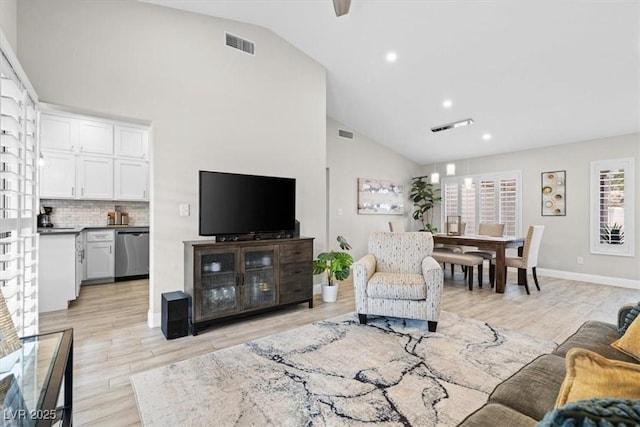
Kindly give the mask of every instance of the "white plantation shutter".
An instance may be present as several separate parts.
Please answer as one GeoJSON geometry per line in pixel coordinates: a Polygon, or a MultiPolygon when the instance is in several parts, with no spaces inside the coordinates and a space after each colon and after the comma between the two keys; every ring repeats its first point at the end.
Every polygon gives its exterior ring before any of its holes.
{"type": "Polygon", "coordinates": [[[446,217],[450,215],[460,215],[462,221],[467,223],[465,233],[474,235],[478,230],[478,223],[505,223],[505,236],[516,236],[521,235],[520,190],[521,177],[519,172],[506,172],[504,173],[467,177],[449,177],[443,179],[444,190],[443,195],[443,222],[446,222],[446,217]],[[465,178],[472,178],[471,188],[464,185],[465,178]]]}
{"type": "Polygon", "coordinates": [[[466,224],[465,229],[465,234],[475,234],[477,229],[476,224],[477,223],[476,216],[476,204],[475,185],[471,182],[471,186],[461,185],[461,221],[466,224]]]}
{"type": "Polygon", "coordinates": [[[590,236],[592,253],[629,256],[634,256],[634,233],[633,228],[634,220],[634,159],[630,158],[591,162],[591,204],[593,208],[591,215],[591,231],[590,236]]]}
{"type": "Polygon", "coordinates": [[[518,184],[516,179],[510,178],[512,179],[501,179],[499,182],[499,215],[497,223],[505,224],[504,234],[508,236],[514,236],[518,234],[518,196],[518,184]]]}
{"type": "Polygon", "coordinates": [[[19,336],[36,335],[38,322],[37,297],[37,232],[36,228],[37,204],[37,111],[33,92],[27,89],[13,67],[4,51],[0,58],[0,285],[19,336]]]}

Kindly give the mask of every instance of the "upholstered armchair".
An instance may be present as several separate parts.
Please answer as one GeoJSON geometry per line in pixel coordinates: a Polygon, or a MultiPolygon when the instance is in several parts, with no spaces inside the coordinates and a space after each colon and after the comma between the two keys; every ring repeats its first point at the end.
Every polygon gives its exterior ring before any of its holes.
{"type": "Polygon", "coordinates": [[[430,232],[406,232],[402,233],[384,232],[375,232],[370,235],[368,246],[368,254],[353,264],[353,277],[355,289],[356,310],[361,324],[366,324],[368,315],[374,315],[426,320],[429,332],[435,332],[440,315],[443,290],[443,270],[431,256],[433,252],[433,238],[430,232]]]}

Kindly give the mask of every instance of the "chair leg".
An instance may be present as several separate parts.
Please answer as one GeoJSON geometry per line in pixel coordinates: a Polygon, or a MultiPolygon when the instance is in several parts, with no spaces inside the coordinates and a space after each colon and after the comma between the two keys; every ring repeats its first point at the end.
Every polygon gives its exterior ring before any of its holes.
{"type": "Polygon", "coordinates": [[[474,290],[473,289],[473,268],[467,268],[468,278],[468,286],[470,291],[474,290]]]}
{"type": "Polygon", "coordinates": [[[538,291],[540,291],[540,289],[537,277],[536,271],[536,267],[532,267],[532,271],[534,280],[534,282],[538,291]]]}
{"type": "Polygon", "coordinates": [[[365,314],[358,314],[360,324],[366,325],[367,323],[367,315],[365,314]]]}
{"type": "Polygon", "coordinates": [[[478,265],[478,284],[479,288],[482,288],[483,270],[483,265],[482,263],[478,265]]]}
{"type": "MultiPolygon", "coordinates": [[[[525,268],[525,273],[524,278],[525,276],[524,284],[527,295],[530,295],[530,291],[528,285],[528,279],[526,274],[526,270],[525,268]]],[[[518,269],[521,270],[523,269],[518,269]]]]}
{"type": "Polygon", "coordinates": [[[495,282],[495,265],[490,262],[489,267],[489,277],[491,288],[494,288],[495,282]]]}
{"type": "Polygon", "coordinates": [[[450,264],[451,274],[452,278],[454,275],[454,264],[450,264]]]}
{"type": "Polygon", "coordinates": [[[435,321],[427,321],[428,325],[428,328],[429,332],[436,332],[437,326],[437,322],[435,321]]]}

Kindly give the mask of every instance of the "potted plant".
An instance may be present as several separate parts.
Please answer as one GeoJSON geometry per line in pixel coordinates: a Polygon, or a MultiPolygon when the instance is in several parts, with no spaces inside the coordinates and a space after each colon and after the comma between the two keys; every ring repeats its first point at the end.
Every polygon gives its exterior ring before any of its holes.
{"type": "Polygon", "coordinates": [[[601,230],[601,235],[603,240],[610,244],[624,244],[624,232],[621,225],[615,223],[612,225],[604,225],[601,230]]]}
{"type": "Polygon", "coordinates": [[[440,189],[435,187],[434,185],[426,181],[426,176],[413,177],[413,179],[409,196],[416,208],[412,215],[413,218],[420,221],[423,225],[423,230],[425,231],[434,232],[438,229],[432,226],[433,217],[433,213],[432,209],[436,203],[442,200],[440,196],[440,189]]]}
{"type": "MultiPolygon", "coordinates": [[[[345,252],[333,251],[320,253],[317,258],[313,262],[313,274],[326,274],[327,282],[322,284],[322,289],[323,301],[328,302],[335,302],[337,298],[338,286],[337,281],[345,280],[349,275],[350,271],[350,267],[353,263],[353,259],[351,255],[345,252]]],[[[351,246],[349,245],[344,237],[339,235],[337,239],[340,249],[345,250],[351,250],[351,246]]]]}

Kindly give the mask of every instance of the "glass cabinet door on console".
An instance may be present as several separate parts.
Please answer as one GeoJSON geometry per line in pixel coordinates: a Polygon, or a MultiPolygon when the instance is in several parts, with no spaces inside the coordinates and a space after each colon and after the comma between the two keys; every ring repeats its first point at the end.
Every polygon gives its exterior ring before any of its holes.
{"type": "Polygon", "coordinates": [[[256,246],[258,247],[242,248],[242,260],[243,270],[241,283],[242,293],[242,303],[243,309],[250,309],[273,306],[277,301],[277,284],[276,279],[277,251],[275,246],[256,246]]]}
{"type": "Polygon", "coordinates": [[[237,250],[222,250],[208,249],[197,251],[195,259],[195,269],[196,277],[194,289],[194,301],[195,319],[207,319],[227,315],[240,309],[240,294],[239,290],[240,276],[237,266],[237,250]]]}

